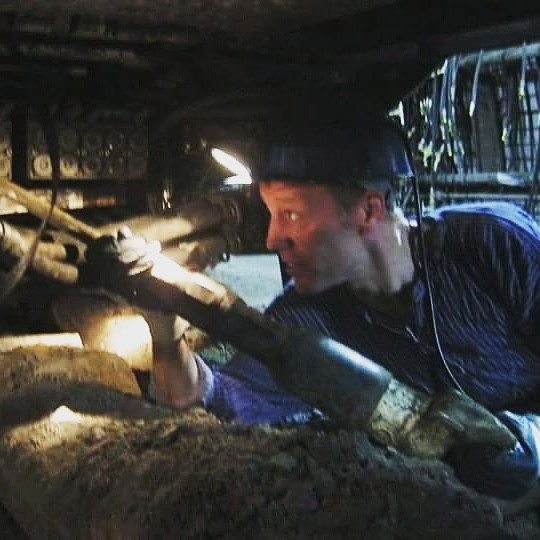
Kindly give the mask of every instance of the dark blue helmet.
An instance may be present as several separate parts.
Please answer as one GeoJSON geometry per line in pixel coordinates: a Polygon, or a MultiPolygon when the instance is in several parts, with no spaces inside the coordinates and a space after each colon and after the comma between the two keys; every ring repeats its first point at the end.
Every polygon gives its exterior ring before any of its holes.
{"type": "Polygon", "coordinates": [[[256,181],[276,180],[320,183],[334,185],[360,185],[381,182],[391,182],[414,175],[406,140],[400,128],[377,109],[357,104],[348,103],[326,107],[323,102],[300,103],[296,108],[269,120],[267,134],[263,150],[256,163],[252,163],[252,175],[256,181]]]}

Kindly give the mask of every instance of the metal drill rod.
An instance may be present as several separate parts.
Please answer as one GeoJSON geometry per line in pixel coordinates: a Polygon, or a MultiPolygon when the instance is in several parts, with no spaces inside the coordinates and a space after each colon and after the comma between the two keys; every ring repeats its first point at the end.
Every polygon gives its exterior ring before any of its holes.
{"type": "MultiPolygon", "coordinates": [[[[397,382],[386,369],[357,352],[329,338],[306,330],[290,328],[267,319],[260,313],[249,308],[224,286],[204,275],[189,271],[161,254],[156,254],[153,267],[133,276],[102,276],[105,281],[102,285],[143,307],[164,308],[178,314],[215,337],[228,341],[239,349],[260,359],[286,389],[345,425],[364,430],[382,444],[395,446],[410,455],[422,458],[440,458],[458,441],[485,442],[510,449],[516,440],[508,429],[488,411],[457,391],[434,398],[397,382]]],[[[101,232],[58,210],[55,214],[55,224],[90,241],[101,236],[101,232]]],[[[20,201],[26,201],[28,210],[40,216],[47,206],[35,203],[36,196],[19,187],[20,201]]]]}
{"type": "MultiPolygon", "coordinates": [[[[25,206],[31,214],[42,219],[48,215],[50,210],[50,203],[44,199],[16,184],[0,177],[0,191],[9,198],[25,206]]],[[[100,237],[101,235],[100,231],[75,218],[67,212],[55,207],[52,211],[49,219],[49,223],[61,229],[69,232],[79,239],[87,243],[100,237]]]]}

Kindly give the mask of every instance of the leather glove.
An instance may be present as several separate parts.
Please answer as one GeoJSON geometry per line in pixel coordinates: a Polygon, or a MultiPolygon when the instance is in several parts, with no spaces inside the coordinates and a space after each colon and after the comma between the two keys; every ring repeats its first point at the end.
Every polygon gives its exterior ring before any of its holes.
{"type": "Polygon", "coordinates": [[[160,243],[155,241],[149,242],[139,236],[134,236],[128,227],[123,227],[115,234],[102,236],[88,244],[85,256],[87,261],[83,268],[81,277],[85,285],[110,287],[115,285],[121,280],[148,270],[152,267],[152,255],[160,251],[160,243]]]}
{"type": "Polygon", "coordinates": [[[496,415],[510,430],[516,437],[517,441],[510,450],[502,450],[494,445],[484,444],[473,444],[453,449],[447,457],[447,461],[455,470],[457,477],[465,484],[484,494],[505,499],[514,499],[526,494],[530,489],[538,484],[540,457],[540,425],[539,418],[533,415],[518,415],[505,411],[496,415]]]}
{"type": "Polygon", "coordinates": [[[367,428],[375,440],[382,444],[398,448],[410,455],[430,459],[440,459],[447,455],[450,449],[478,444],[494,446],[502,450],[512,449],[516,442],[515,436],[494,414],[465,394],[452,389],[438,395],[430,396],[404,385],[395,379],[391,379],[385,392],[367,424],[367,428]]]}

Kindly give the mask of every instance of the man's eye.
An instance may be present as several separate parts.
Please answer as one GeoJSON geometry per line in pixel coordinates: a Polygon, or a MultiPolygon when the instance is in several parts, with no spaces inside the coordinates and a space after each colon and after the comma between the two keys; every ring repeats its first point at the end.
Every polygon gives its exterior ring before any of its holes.
{"type": "Polygon", "coordinates": [[[300,216],[300,214],[294,211],[285,211],[284,214],[287,220],[291,222],[295,222],[299,220],[300,216]]]}

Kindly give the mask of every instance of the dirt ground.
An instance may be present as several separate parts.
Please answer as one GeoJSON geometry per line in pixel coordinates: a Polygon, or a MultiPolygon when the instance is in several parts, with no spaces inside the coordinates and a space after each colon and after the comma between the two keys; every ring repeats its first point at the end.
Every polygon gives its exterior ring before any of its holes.
{"type": "Polygon", "coordinates": [[[208,538],[245,539],[347,539],[404,540],[443,539],[470,540],[540,538],[540,526],[535,512],[504,520],[496,504],[459,484],[450,468],[439,463],[407,458],[392,450],[374,447],[362,433],[344,430],[330,424],[282,429],[225,424],[197,407],[181,415],[164,408],[150,407],[143,400],[93,385],[76,387],[55,383],[24,389],[3,403],[11,427],[4,428],[0,450],[0,479],[2,503],[13,512],[0,511],[0,537],[14,539],[39,538],[204,539],[208,538]],[[55,428],[49,413],[61,402],[83,415],[75,433],[72,424],[66,424],[65,432],[55,428]],[[20,411],[21,423],[12,424],[14,410],[20,411]],[[18,517],[19,527],[11,516],[18,517]]]}
{"type": "MultiPolygon", "coordinates": [[[[74,378],[73,369],[66,369],[56,354],[49,369],[29,370],[32,365],[44,366],[44,358],[37,363],[25,356],[19,361],[17,371],[7,371],[5,357],[0,365],[0,408],[0,538],[9,540],[46,539],[119,539],[124,540],[209,539],[314,540],[341,539],[398,540],[450,539],[461,540],[528,540],[540,538],[540,523],[536,511],[506,517],[495,502],[461,485],[451,468],[439,462],[411,459],[391,449],[373,446],[364,434],[324,422],[310,426],[281,428],[224,423],[198,407],[182,414],[96,383],[95,376],[108,383],[119,378],[99,369],[74,378]],[[59,421],[54,414],[62,404],[75,415],[67,421],[59,421]]],[[[124,376],[122,389],[129,393],[130,381],[124,376]]]]}

